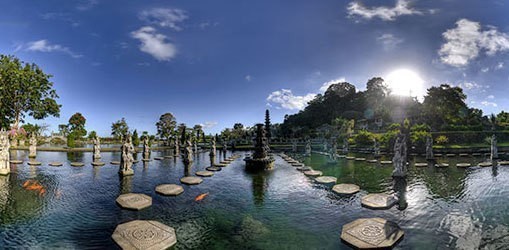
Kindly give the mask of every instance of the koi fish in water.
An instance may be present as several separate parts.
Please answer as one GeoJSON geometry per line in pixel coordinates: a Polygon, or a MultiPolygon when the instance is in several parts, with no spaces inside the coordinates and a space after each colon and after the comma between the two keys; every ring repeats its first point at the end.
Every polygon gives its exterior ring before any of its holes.
{"type": "Polygon", "coordinates": [[[199,201],[203,200],[206,196],[208,196],[209,193],[208,192],[206,193],[201,194],[197,196],[196,195],[195,201],[199,201]]]}
{"type": "Polygon", "coordinates": [[[39,195],[40,196],[44,196],[46,192],[46,189],[38,182],[34,180],[28,180],[23,183],[22,187],[27,190],[36,191],[39,195]]]}

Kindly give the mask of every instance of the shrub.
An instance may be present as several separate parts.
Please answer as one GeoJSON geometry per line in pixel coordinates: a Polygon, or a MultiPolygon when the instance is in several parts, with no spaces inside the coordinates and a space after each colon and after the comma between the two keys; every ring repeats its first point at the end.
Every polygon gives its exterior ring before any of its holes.
{"type": "Polygon", "coordinates": [[[56,137],[54,139],[53,137],[50,141],[51,144],[58,145],[65,145],[66,143],[65,141],[60,138],[56,137]]]}
{"type": "Polygon", "coordinates": [[[355,134],[354,140],[356,145],[365,146],[371,146],[373,143],[374,138],[375,140],[375,136],[374,134],[370,132],[365,130],[360,130],[356,136],[355,134]]]}
{"type": "Polygon", "coordinates": [[[77,146],[76,145],[75,137],[74,133],[69,133],[69,135],[67,137],[67,146],[72,148],[73,147],[77,146]]]}
{"type": "Polygon", "coordinates": [[[444,144],[448,143],[449,140],[447,136],[443,135],[439,135],[441,136],[438,136],[435,140],[436,143],[440,145],[444,145],[444,144]]]}

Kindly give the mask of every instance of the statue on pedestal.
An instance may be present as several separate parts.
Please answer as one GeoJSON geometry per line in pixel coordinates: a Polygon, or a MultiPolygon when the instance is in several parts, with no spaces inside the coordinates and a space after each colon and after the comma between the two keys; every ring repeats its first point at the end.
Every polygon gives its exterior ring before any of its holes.
{"type": "Polygon", "coordinates": [[[373,154],[375,158],[376,158],[380,157],[380,146],[377,140],[375,138],[373,141],[373,154]]]}
{"type": "Polygon", "coordinates": [[[393,177],[406,177],[406,174],[407,148],[405,135],[400,133],[397,137],[396,141],[394,145],[394,156],[392,160],[393,162],[394,170],[392,174],[393,177]]]}
{"type": "Polygon", "coordinates": [[[10,158],[10,151],[9,153],[10,145],[8,134],[8,132],[2,129],[0,132],[0,175],[8,175],[10,172],[10,166],[9,162],[10,158]]]}
{"type": "Polygon", "coordinates": [[[145,136],[143,140],[143,159],[146,160],[150,159],[150,149],[148,136],[145,136]]]}
{"type": "Polygon", "coordinates": [[[491,159],[492,161],[498,159],[498,154],[497,141],[496,136],[494,133],[491,138],[491,159]]]}
{"type": "Polygon", "coordinates": [[[306,150],[305,154],[306,156],[310,156],[311,154],[312,149],[311,146],[311,141],[308,139],[306,143],[306,147],[305,151],[306,150]]]}
{"type": "Polygon", "coordinates": [[[348,138],[345,137],[343,141],[343,148],[342,150],[343,154],[347,154],[349,150],[349,145],[348,138]]]}
{"type": "Polygon", "coordinates": [[[129,135],[127,135],[125,140],[121,148],[121,156],[119,174],[122,176],[126,176],[135,174],[132,168],[132,167],[134,160],[133,153],[135,153],[135,151],[134,147],[132,143],[132,137],[129,135]]]}
{"type": "Polygon", "coordinates": [[[246,162],[246,170],[268,170],[273,168],[274,164],[274,157],[270,156],[268,150],[269,146],[268,145],[268,141],[265,135],[266,132],[264,128],[263,124],[257,124],[257,133],[255,143],[255,149],[252,157],[248,157],[243,160],[246,162]]]}
{"type": "Polygon", "coordinates": [[[183,160],[186,165],[187,165],[193,162],[193,155],[192,144],[190,140],[186,140],[186,146],[184,150],[183,160]]]}
{"type": "Polygon", "coordinates": [[[101,158],[100,149],[100,138],[96,135],[94,139],[93,140],[93,160],[96,161],[96,160],[101,158]]]}
{"type": "Polygon", "coordinates": [[[31,158],[35,158],[37,153],[36,151],[37,143],[37,139],[35,133],[32,133],[30,138],[29,141],[30,144],[29,149],[29,157],[31,158]]]}
{"type": "Polygon", "coordinates": [[[426,141],[426,160],[434,160],[433,147],[433,140],[431,136],[427,136],[426,141]]]}
{"type": "Polygon", "coordinates": [[[210,151],[209,155],[211,156],[215,156],[216,154],[216,142],[214,137],[212,137],[210,143],[210,151]]]}
{"type": "Polygon", "coordinates": [[[331,137],[331,145],[329,155],[329,162],[333,163],[336,162],[337,162],[337,140],[334,136],[332,139],[331,137]]]}
{"type": "Polygon", "coordinates": [[[297,139],[293,139],[292,142],[292,152],[295,153],[297,152],[297,139]]]}

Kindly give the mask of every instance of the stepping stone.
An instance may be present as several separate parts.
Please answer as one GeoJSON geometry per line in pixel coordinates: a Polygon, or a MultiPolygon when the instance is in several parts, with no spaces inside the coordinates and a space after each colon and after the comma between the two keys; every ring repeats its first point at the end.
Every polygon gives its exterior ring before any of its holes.
{"type": "Polygon", "coordinates": [[[161,157],[154,157],[154,160],[162,160],[165,158],[161,157]]]}
{"type": "Polygon", "coordinates": [[[134,160],[133,163],[134,164],[139,162],[139,160],[134,160]]]}
{"type": "Polygon", "coordinates": [[[110,164],[115,165],[120,165],[120,161],[111,161],[110,164]]]}
{"type": "Polygon", "coordinates": [[[343,226],[340,238],[357,249],[387,249],[391,248],[403,237],[404,233],[396,223],[380,218],[361,218],[363,219],[358,219],[343,226]]]}
{"type": "Polygon", "coordinates": [[[80,162],[71,162],[70,165],[74,167],[83,167],[84,165],[84,163],[80,162]]]}
{"type": "Polygon", "coordinates": [[[380,161],[380,163],[385,165],[390,164],[392,164],[392,161],[380,161]]]}
{"type": "Polygon", "coordinates": [[[204,177],[210,177],[214,175],[214,172],[210,171],[198,171],[195,173],[197,176],[204,177]]]}
{"type": "Polygon", "coordinates": [[[499,161],[498,163],[501,165],[509,165],[509,161],[499,161]]]}
{"type": "Polygon", "coordinates": [[[292,164],[291,165],[291,166],[298,167],[306,166],[302,163],[294,163],[292,164]]]}
{"type": "Polygon", "coordinates": [[[151,161],[151,159],[142,159],[143,162],[147,162],[151,161]]]}
{"type": "Polygon", "coordinates": [[[472,165],[469,163],[457,163],[456,166],[462,168],[469,167],[472,165]]]}
{"type": "Polygon", "coordinates": [[[136,210],[140,210],[148,207],[152,205],[152,198],[149,196],[144,194],[134,193],[126,193],[128,194],[123,194],[119,196],[116,200],[117,204],[123,208],[127,209],[136,210]]]}
{"type": "Polygon", "coordinates": [[[306,171],[303,173],[307,176],[321,176],[323,173],[321,171],[313,170],[308,170],[310,171],[306,171]]]}
{"type": "Polygon", "coordinates": [[[176,196],[184,192],[184,188],[182,186],[174,184],[163,184],[156,186],[156,187],[155,191],[160,194],[162,195],[171,196],[176,196]]]}
{"type": "Polygon", "coordinates": [[[378,161],[379,160],[372,159],[371,160],[367,160],[368,163],[377,163],[378,161]]]}
{"type": "Polygon", "coordinates": [[[226,167],[229,165],[225,164],[217,163],[218,164],[214,164],[214,166],[219,167],[226,167]]]}
{"type": "Polygon", "coordinates": [[[355,157],[349,156],[344,157],[348,160],[355,160],[355,157]]]}
{"type": "Polygon", "coordinates": [[[156,221],[146,220],[136,220],[118,225],[112,235],[113,240],[124,250],[139,249],[167,249],[175,245],[177,241],[175,229],[156,221]]]}
{"type": "Polygon", "coordinates": [[[393,206],[397,201],[398,200],[394,198],[394,196],[383,193],[371,193],[373,194],[368,194],[361,198],[361,202],[362,206],[373,209],[387,209],[393,206]]]}
{"type": "Polygon", "coordinates": [[[333,186],[332,191],[338,194],[345,195],[349,195],[354,194],[360,191],[360,187],[354,184],[338,184],[333,186]]]}
{"type": "Polygon", "coordinates": [[[427,167],[428,165],[428,163],[415,163],[414,166],[417,167],[427,167]]]}
{"type": "MultiPolygon", "coordinates": [[[[162,158],[169,159],[173,158],[173,156],[171,155],[167,155],[169,156],[165,156],[162,158]]],[[[160,158],[162,157],[157,157],[160,158]]]]}
{"type": "Polygon", "coordinates": [[[435,154],[434,155],[434,156],[439,157],[441,157],[443,155],[439,153],[435,154]]]}
{"type": "Polygon", "coordinates": [[[338,158],[346,158],[346,155],[338,155],[338,158]]]}
{"type": "Polygon", "coordinates": [[[470,155],[466,153],[460,153],[459,156],[462,157],[467,157],[470,155]]]}
{"type": "Polygon", "coordinates": [[[449,164],[447,163],[439,163],[435,164],[435,167],[440,168],[444,168],[449,167],[449,164]]]}
{"type": "Polygon", "coordinates": [[[454,154],[446,154],[446,157],[453,157],[457,155],[454,154]]]}
{"type": "Polygon", "coordinates": [[[58,167],[63,165],[63,163],[61,162],[51,162],[47,165],[51,166],[58,167]]]}
{"type": "Polygon", "coordinates": [[[94,166],[103,166],[106,164],[103,162],[96,161],[98,162],[93,162],[91,163],[93,167],[94,166]]]}
{"type": "Polygon", "coordinates": [[[366,158],[355,158],[355,161],[366,161],[366,158]]]}
{"type": "Polygon", "coordinates": [[[478,166],[483,167],[489,167],[493,165],[491,162],[482,162],[478,164],[478,166]]]}
{"type": "Polygon", "coordinates": [[[31,160],[27,162],[28,165],[35,166],[40,166],[42,163],[38,161],[32,160],[31,160]]]}
{"type": "Polygon", "coordinates": [[[327,184],[336,183],[337,179],[336,177],[326,176],[319,176],[321,177],[317,177],[316,176],[315,181],[322,184],[327,184]]]}
{"type": "Polygon", "coordinates": [[[21,160],[10,160],[9,162],[12,164],[21,164],[24,162],[21,160]]]}
{"type": "Polygon", "coordinates": [[[211,171],[220,171],[223,169],[219,167],[211,166],[212,167],[207,167],[206,170],[211,171]]]}
{"type": "Polygon", "coordinates": [[[220,164],[222,164],[226,165],[230,164],[230,162],[226,161],[221,161],[220,164]]]}
{"type": "Polygon", "coordinates": [[[307,166],[303,166],[301,167],[300,167],[295,168],[299,171],[309,171],[313,169],[307,166]]]}
{"type": "Polygon", "coordinates": [[[291,164],[300,163],[298,161],[292,160],[291,161],[287,161],[287,163],[291,164]]]}
{"type": "Polygon", "coordinates": [[[190,177],[184,177],[180,179],[181,183],[183,183],[189,185],[197,185],[203,182],[203,179],[198,177],[188,176],[190,177]]]}

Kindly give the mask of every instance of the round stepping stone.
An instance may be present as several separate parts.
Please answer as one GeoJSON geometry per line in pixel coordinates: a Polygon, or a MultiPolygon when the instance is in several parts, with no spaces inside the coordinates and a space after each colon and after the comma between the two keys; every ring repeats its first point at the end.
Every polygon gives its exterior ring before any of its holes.
{"type": "Polygon", "coordinates": [[[349,156],[344,157],[348,160],[355,160],[355,157],[349,156]]]}
{"type": "Polygon", "coordinates": [[[93,167],[94,166],[103,166],[106,164],[103,162],[96,161],[98,162],[93,162],[91,163],[93,167]]]}
{"type": "Polygon", "coordinates": [[[300,163],[294,163],[292,164],[291,165],[291,166],[298,167],[306,166],[304,164],[300,163]]]}
{"type": "Polygon", "coordinates": [[[435,164],[435,167],[440,168],[444,168],[449,167],[449,164],[447,163],[439,163],[435,164]]]}
{"type": "Polygon", "coordinates": [[[457,163],[456,166],[462,168],[469,167],[472,165],[469,163],[457,163]]]}
{"type": "Polygon", "coordinates": [[[380,163],[385,165],[390,164],[392,164],[392,161],[381,161],[380,163]]]}
{"type": "Polygon", "coordinates": [[[58,167],[63,165],[63,163],[61,162],[51,162],[47,165],[51,166],[58,167]]]}
{"type": "Polygon", "coordinates": [[[434,155],[434,156],[439,157],[441,157],[443,155],[439,153],[435,154],[434,155]]]}
{"type": "Polygon", "coordinates": [[[446,157],[453,157],[457,155],[454,154],[446,154],[446,157]]]}
{"type": "Polygon", "coordinates": [[[154,157],[154,160],[162,160],[165,158],[161,157],[154,157]]]}
{"type": "Polygon", "coordinates": [[[321,177],[317,177],[316,176],[315,181],[322,184],[329,184],[336,183],[337,179],[336,177],[326,176],[319,176],[321,177]]]}
{"type": "Polygon", "coordinates": [[[38,161],[31,161],[33,160],[29,161],[28,160],[27,164],[33,166],[40,166],[42,163],[38,161]]]}
{"type": "Polygon", "coordinates": [[[338,158],[346,158],[346,155],[338,155],[338,158]]]}
{"type": "Polygon", "coordinates": [[[357,249],[387,249],[391,248],[403,237],[404,233],[396,223],[380,218],[361,218],[342,226],[341,239],[357,249]]]}
{"type": "Polygon", "coordinates": [[[70,165],[74,167],[83,167],[84,165],[84,163],[80,162],[71,162],[70,165]]]}
{"type": "Polygon", "coordinates": [[[427,167],[428,165],[428,163],[415,163],[414,166],[417,167],[427,167]]]}
{"type": "Polygon", "coordinates": [[[368,194],[365,196],[361,198],[361,202],[362,206],[373,209],[387,209],[393,206],[397,201],[392,195],[390,195],[383,193],[371,193],[373,194],[368,194]]]}
{"type": "Polygon", "coordinates": [[[355,158],[355,161],[366,161],[366,158],[355,158]]]}
{"type": "Polygon", "coordinates": [[[307,166],[303,166],[301,167],[300,167],[295,168],[299,171],[309,171],[313,169],[307,166]]]}
{"type": "Polygon", "coordinates": [[[10,160],[9,162],[12,164],[21,164],[24,162],[21,160],[10,160]]]}
{"type": "Polygon", "coordinates": [[[134,160],[133,163],[134,164],[139,162],[139,160],[134,160]]]}
{"type": "Polygon", "coordinates": [[[163,185],[158,185],[155,190],[156,192],[162,195],[171,196],[176,196],[184,192],[184,188],[182,186],[174,184],[161,184],[163,185]]]}
{"type": "Polygon", "coordinates": [[[123,194],[119,196],[116,200],[117,204],[123,208],[127,209],[136,210],[140,210],[148,207],[152,205],[152,198],[149,196],[144,194],[134,193],[126,193],[128,194],[123,194]]]}
{"type": "Polygon", "coordinates": [[[378,161],[374,159],[370,160],[367,160],[368,163],[377,163],[378,161]]]}
{"type": "Polygon", "coordinates": [[[147,162],[151,161],[151,159],[142,159],[143,162],[147,162]]]}
{"type": "Polygon", "coordinates": [[[343,195],[349,195],[354,194],[360,191],[360,187],[354,184],[336,184],[338,185],[334,185],[332,189],[335,193],[343,195]]]}
{"type": "Polygon", "coordinates": [[[195,173],[197,176],[206,177],[210,177],[214,175],[214,172],[210,171],[198,171],[195,173]]]}
{"type": "Polygon", "coordinates": [[[167,249],[176,244],[177,240],[174,228],[165,225],[157,221],[145,220],[136,220],[118,225],[112,235],[113,240],[123,249],[167,249]]]}
{"type": "MultiPolygon", "coordinates": [[[[174,157],[171,155],[167,155],[169,156],[165,156],[162,158],[170,159],[174,157]]],[[[160,158],[162,157],[157,157],[160,158]]]]}
{"type": "Polygon", "coordinates": [[[509,161],[499,161],[499,164],[502,165],[509,165],[509,161]]]}
{"type": "Polygon", "coordinates": [[[308,170],[310,171],[306,171],[303,173],[307,176],[321,176],[323,173],[321,171],[313,170],[308,170]]]}
{"type": "Polygon", "coordinates": [[[120,165],[120,161],[111,161],[110,164],[115,165],[120,165]]]}
{"type": "Polygon", "coordinates": [[[470,155],[466,153],[460,153],[459,156],[462,157],[467,157],[470,155]]]}
{"type": "Polygon", "coordinates": [[[220,164],[222,164],[227,165],[231,163],[226,161],[225,161],[221,161],[220,164]]]}
{"type": "Polygon", "coordinates": [[[189,185],[195,185],[199,184],[203,182],[203,179],[202,179],[198,177],[188,176],[190,177],[184,177],[180,179],[181,183],[183,183],[189,185]]]}
{"type": "Polygon", "coordinates": [[[219,167],[211,166],[213,167],[207,167],[206,170],[211,171],[220,171],[223,169],[219,167]]]}
{"type": "Polygon", "coordinates": [[[480,167],[489,167],[493,165],[491,162],[482,162],[478,164],[480,167]]]}
{"type": "Polygon", "coordinates": [[[219,164],[214,164],[214,166],[219,167],[226,167],[229,165],[225,164],[217,163],[219,164]]]}

